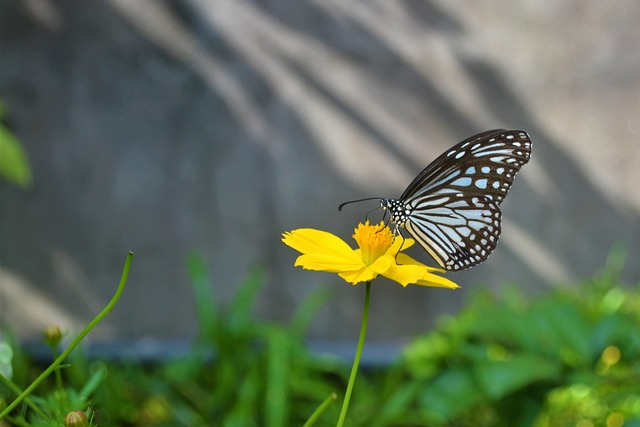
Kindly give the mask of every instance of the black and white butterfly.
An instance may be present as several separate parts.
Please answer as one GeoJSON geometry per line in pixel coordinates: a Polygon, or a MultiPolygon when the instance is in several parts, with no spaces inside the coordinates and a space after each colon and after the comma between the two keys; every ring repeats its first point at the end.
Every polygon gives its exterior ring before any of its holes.
{"type": "Polygon", "coordinates": [[[381,207],[390,214],[390,221],[398,228],[405,228],[416,241],[446,270],[460,270],[474,266],[484,261],[495,248],[501,231],[501,212],[499,206],[504,199],[513,182],[515,175],[530,159],[532,143],[527,133],[519,130],[496,129],[483,132],[467,139],[448,150],[426,167],[410,184],[398,199],[380,199],[381,207]]]}

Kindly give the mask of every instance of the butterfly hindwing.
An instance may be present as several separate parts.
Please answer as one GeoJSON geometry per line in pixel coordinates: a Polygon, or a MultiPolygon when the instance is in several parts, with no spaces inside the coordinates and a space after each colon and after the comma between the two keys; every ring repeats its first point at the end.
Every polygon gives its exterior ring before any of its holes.
{"type": "Polygon", "coordinates": [[[501,213],[496,203],[492,200],[482,196],[455,194],[435,194],[421,198],[419,202],[412,206],[412,212],[404,226],[422,247],[444,268],[448,270],[458,270],[468,268],[478,264],[485,260],[496,246],[500,233],[501,213]]]}

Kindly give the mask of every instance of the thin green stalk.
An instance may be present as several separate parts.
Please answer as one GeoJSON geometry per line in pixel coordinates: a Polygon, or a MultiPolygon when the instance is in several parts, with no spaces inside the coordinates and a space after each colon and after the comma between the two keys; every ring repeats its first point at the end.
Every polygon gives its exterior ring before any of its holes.
{"type": "MultiPolygon", "coordinates": [[[[22,391],[19,386],[9,379],[0,373],[0,379],[5,385],[11,389],[11,391],[17,395],[23,392],[22,391]]],[[[31,398],[27,397],[24,402],[37,414],[42,418],[46,418],[45,413],[33,402],[31,398]]]]}
{"type": "Polygon", "coordinates": [[[353,388],[361,357],[367,328],[370,297],[371,280],[366,283],[366,289],[364,306],[363,311],[360,335],[356,352],[351,372],[340,415],[336,427],[342,427],[344,423],[346,416],[353,388]]]}
{"type": "Polygon", "coordinates": [[[30,424],[26,421],[22,419],[13,417],[7,417],[7,421],[10,423],[12,423],[11,425],[22,427],[31,427],[31,424],[30,424]]]}
{"type": "Polygon", "coordinates": [[[129,251],[118,288],[110,301],[107,305],[81,332],[50,366],[34,381],[10,404],[0,414],[0,421],[4,418],[40,385],[64,360],[80,343],[84,338],[113,308],[119,299],[124,289],[127,279],[133,254],[129,251]]]}
{"type": "MultiPolygon", "coordinates": [[[[55,376],[56,388],[58,392],[63,392],[63,387],[62,374],[60,369],[56,369],[54,373],[55,376]]],[[[54,361],[59,355],[58,356],[59,351],[59,347],[56,345],[53,349],[53,353],[54,361]]]]}
{"type": "Polygon", "coordinates": [[[302,427],[311,427],[326,410],[331,403],[336,400],[337,396],[336,393],[332,392],[312,414],[302,427]]]}

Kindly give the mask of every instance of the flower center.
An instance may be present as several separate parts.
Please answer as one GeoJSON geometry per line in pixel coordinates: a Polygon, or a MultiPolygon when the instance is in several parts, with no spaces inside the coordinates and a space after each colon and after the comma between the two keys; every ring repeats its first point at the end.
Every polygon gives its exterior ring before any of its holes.
{"type": "Polygon", "coordinates": [[[354,230],[353,236],[360,248],[363,262],[367,265],[371,265],[390,248],[394,240],[392,232],[382,221],[378,224],[374,225],[370,225],[368,219],[365,224],[360,223],[354,230]]]}

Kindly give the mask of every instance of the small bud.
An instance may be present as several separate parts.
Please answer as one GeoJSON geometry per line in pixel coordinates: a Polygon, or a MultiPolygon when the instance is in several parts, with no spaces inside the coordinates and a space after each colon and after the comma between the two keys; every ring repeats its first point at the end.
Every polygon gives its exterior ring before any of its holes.
{"type": "Polygon", "coordinates": [[[49,326],[42,331],[45,341],[49,346],[53,348],[57,348],[62,338],[62,333],[59,327],[55,326],[49,326]]]}
{"type": "Polygon", "coordinates": [[[79,410],[69,412],[65,417],[64,422],[65,427],[89,427],[88,419],[85,413],[79,410]]]}

